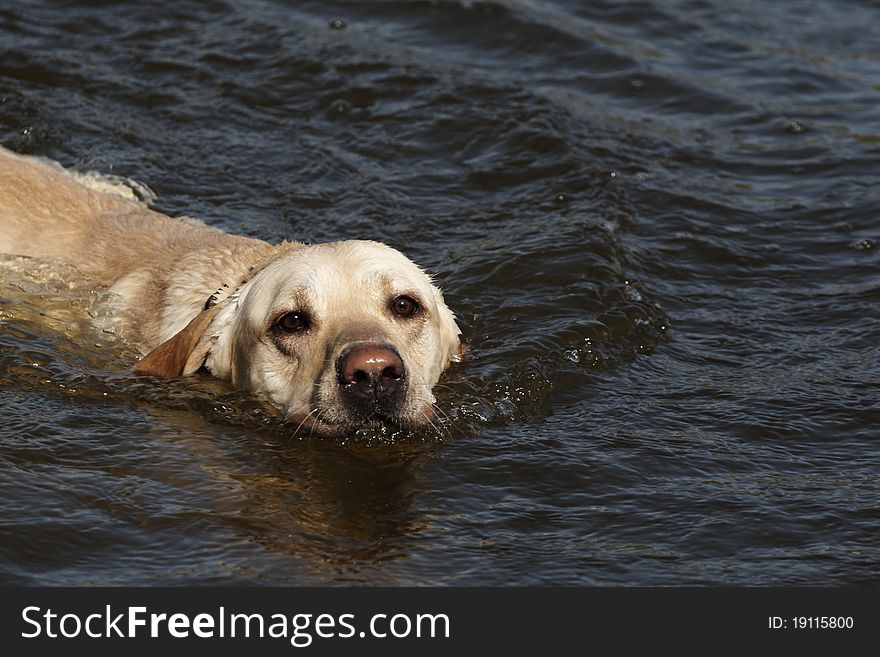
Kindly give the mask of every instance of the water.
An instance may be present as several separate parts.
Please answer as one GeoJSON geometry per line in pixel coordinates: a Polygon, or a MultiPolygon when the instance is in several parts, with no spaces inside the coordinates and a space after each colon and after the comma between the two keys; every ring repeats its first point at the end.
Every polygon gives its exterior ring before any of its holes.
{"type": "Polygon", "coordinates": [[[77,167],[133,178],[157,192],[157,209],[271,241],[372,238],[397,246],[438,276],[471,344],[470,357],[442,380],[438,398],[447,418],[440,435],[361,435],[341,441],[294,437],[265,413],[259,401],[206,379],[160,383],[130,374],[131,348],[89,322],[100,313],[100,296],[61,278],[6,265],[0,287],[0,582],[15,584],[152,584],[630,585],[880,583],[880,184],[880,7],[855,0],[793,0],[787,3],[698,1],[288,2],[265,0],[157,3],[27,2],[0,7],[0,143],[77,167]]]}

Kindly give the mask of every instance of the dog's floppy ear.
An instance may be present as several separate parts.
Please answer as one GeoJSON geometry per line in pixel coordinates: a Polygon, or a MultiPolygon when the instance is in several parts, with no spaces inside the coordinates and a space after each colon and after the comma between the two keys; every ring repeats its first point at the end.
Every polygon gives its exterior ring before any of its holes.
{"type": "Polygon", "coordinates": [[[461,362],[463,355],[467,350],[467,346],[461,339],[461,332],[456,322],[455,316],[445,303],[443,292],[438,288],[432,285],[436,301],[439,319],[440,339],[439,353],[442,360],[441,371],[446,369],[452,363],[461,362]]]}
{"type": "Polygon", "coordinates": [[[201,312],[174,336],[154,349],[133,367],[134,371],[162,377],[175,377],[188,375],[197,371],[204,363],[211,349],[212,342],[205,334],[211,323],[219,311],[225,304],[218,304],[201,312]]]}

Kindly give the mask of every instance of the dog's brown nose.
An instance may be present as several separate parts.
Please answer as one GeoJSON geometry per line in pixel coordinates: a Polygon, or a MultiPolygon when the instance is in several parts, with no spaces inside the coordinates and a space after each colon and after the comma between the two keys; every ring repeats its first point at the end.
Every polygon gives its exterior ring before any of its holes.
{"type": "Polygon", "coordinates": [[[348,393],[365,400],[383,400],[389,398],[401,389],[405,374],[404,364],[400,356],[392,346],[375,343],[358,343],[345,350],[339,358],[337,366],[339,382],[348,393]]]}

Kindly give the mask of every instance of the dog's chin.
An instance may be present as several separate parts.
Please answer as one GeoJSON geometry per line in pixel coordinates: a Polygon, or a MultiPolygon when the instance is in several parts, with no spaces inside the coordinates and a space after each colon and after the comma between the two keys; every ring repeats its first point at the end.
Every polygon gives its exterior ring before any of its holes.
{"type": "Polygon", "coordinates": [[[288,414],[286,420],[288,425],[293,427],[294,431],[294,435],[305,436],[332,437],[345,435],[348,432],[347,425],[343,423],[329,422],[321,419],[312,414],[298,413],[288,414]]]}
{"type": "Polygon", "coordinates": [[[294,427],[294,434],[300,436],[341,437],[351,436],[362,431],[375,431],[383,433],[389,429],[393,431],[418,429],[429,422],[427,414],[425,422],[414,422],[390,414],[376,413],[368,415],[350,414],[343,418],[330,421],[321,417],[322,413],[293,413],[287,416],[287,423],[294,427]]]}
{"type": "Polygon", "coordinates": [[[353,435],[361,430],[380,429],[391,427],[396,429],[402,425],[394,418],[376,414],[368,417],[352,417],[331,421],[326,420],[315,414],[306,415],[294,413],[287,418],[288,424],[294,426],[294,434],[302,436],[337,437],[344,437],[353,435]]]}

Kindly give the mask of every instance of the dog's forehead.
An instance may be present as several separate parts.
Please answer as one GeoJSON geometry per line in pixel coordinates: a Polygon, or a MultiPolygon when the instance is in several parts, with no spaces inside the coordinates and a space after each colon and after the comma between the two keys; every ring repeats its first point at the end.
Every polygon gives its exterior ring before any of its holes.
{"type": "Polygon", "coordinates": [[[430,278],[413,262],[397,250],[377,242],[352,240],[347,241],[310,245],[289,251],[280,257],[264,271],[264,282],[271,285],[276,296],[311,290],[320,291],[323,295],[333,296],[361,291],[381,292],[386,291],[410,291],[421,290],[427,293],[431,286],[430,278]]]}
{"type": "Polygon", "coordinates": [[[373,263],[378,265],[387,264],[418,270],[417,266],[401,252],[383,243],[365,240],[348,240],[310,245],[291,252],[293,256],[312,257],[351,264],[363,263],[364,264],[373,263]]]}

